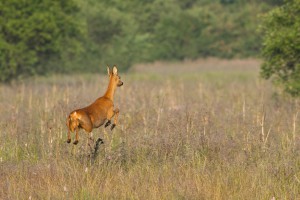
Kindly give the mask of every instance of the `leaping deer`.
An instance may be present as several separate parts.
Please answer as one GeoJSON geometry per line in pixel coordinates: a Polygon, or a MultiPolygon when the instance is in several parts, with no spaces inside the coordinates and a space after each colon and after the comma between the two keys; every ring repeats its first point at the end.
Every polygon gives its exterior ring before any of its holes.
{"type": "Polygon", "coordinates": [[[111,124],[111,120],[114,116],[114,122],[111,126],[111,130],[113,130],[117,124],[118,120],[119,113],[119,109],[117,108],[114,109],[113,99],[116,88],[122,86],[123,84],[120,77],[117,72],[117,67],[113,66],[112,72],[107,65],[107,70],[109,78],[109,82],[108,87],[104,95],[98,98],[95,102],[88,106],[83,108],[72,111],[69,115],[67,119],[68,135],[67,143],[71,143],[71,136],[70,132],[76,132],[76,136],[75,140],[72,144],[77,144],[79,140],[78,132],[80,128],[84,129],[87,133],[91,132],[93,128],[97,128],[104,124],[106,120],[108,120],[105,125],[105,128],[111,124]]]}

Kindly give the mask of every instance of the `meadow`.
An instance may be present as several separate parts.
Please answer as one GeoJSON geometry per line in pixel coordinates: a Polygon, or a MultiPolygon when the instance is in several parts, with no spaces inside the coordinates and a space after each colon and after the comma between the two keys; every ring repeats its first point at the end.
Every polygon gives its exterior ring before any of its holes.
{"type": "Polygon", "coordinates": [[[124,86],[117,89],[115,96],[115,104],[120,110],[119,124],[112,132],[107,128],[94,129],[92,135],[95,140],[100,137],[105,141],[100,146],[97,154],[89,147],[95,144],[84,131],[80,132],[79,145],[66,144],[67,135],[66,117],[74,109],[88,105],[105,92],[109,78],[104,74],[58,75],[47,77],[39,77],[0,86],[0,199],[181,199],[300,199],[300,102],[282,93],[269,82],[259,78],[259,60],[229,60],[208,59],[177,63],[159,62],[133,66],[131,70],[121,75],[124,86]]]}

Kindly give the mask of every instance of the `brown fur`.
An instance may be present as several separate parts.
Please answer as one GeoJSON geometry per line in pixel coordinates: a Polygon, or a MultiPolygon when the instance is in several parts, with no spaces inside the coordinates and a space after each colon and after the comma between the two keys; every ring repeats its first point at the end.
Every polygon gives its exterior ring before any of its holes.
{"type": "Polygon", "coordinates": [[[78,132],[81,128],[85,130],[89,134],[93,128],[97,128],[104,124],[106,120],[108,120],[104,127],[111,125],[111,120],[114,116],[114,122],[111,127],[111,131],[116,125],[118,120],[119,110],[118,108],[114,108],[113,100],[115,89],[123,85],[123,83],[117,73],[117,68],[118,67],[114,66],[112,71],[107,67],[109,78],[109,84],[105,94],[90,105],[86,107],[72,111],[69,115],[67,119],[68,134],[68,138],[67,142],[70,143],[71,141],[71,136],[70,132],[76,132],[76,136],[75,140],[73,144],[77,144],[79,140],[78,132]]]}

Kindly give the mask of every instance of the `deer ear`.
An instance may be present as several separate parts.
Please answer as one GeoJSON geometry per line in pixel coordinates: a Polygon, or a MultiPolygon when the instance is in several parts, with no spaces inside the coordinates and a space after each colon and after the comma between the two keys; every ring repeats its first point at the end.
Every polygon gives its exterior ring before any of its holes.
{"type": "Polygon", "coordinates": [[[107,72],[109,76],[110,74],[110,70],[108,64],[107,66],[107,72]]]}
{"type": "Polygon", "coordinates": [[[114,64],[113,70],[113,74],[116,75],[117,75],[117,68],[114,64]]]}

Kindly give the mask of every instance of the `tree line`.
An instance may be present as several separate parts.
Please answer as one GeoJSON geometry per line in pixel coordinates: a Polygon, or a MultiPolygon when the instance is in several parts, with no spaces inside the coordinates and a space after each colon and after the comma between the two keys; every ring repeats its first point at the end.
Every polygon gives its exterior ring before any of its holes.
{"type": "MultiPolygon", "coordinates": [[[[263,48],[263,55],[267,61],[264,65],[262,75],[267,78],[271,77],[275,59],[280,59],[280,55],[289,55],[292,50],[277,47],[272,42],[273,37],[280,37],[280,28],[274,28],[276,23],[280,23],[287,27],[292,26],[293,33],[289,33],[291,44],[293,36],[300,32],[297,28],[299,20],[295,22],[294,18],[298,18],[299,0],[193,0],[133,0],[129,1],[115,0],[38,0],[28,0],[24,1],[16,0],[2,1],[0,3],[0,81],[5,82],[18,78],[34,75],[42,75],[53,73],[95,72],[100,70],[100,65],[117,64],[121,70],[126,70],[133,64],[139,62],[151,62],[157,60],[172,60],[195,59],[201,57],[239,58],[260,56],[263,48]],[[270,13],[264,19],[262,31],[258,32],[257,28],[263,18],[261,16],[273,9],[276,10],[270,13]],[[280,10],[283,4],[294,4],[291,9],[280,10]],[[280,15],[280,12],[291,12],[297,16],[280,15]]],[[[299,59],[295,53],[294,57],[288,57],[286,68],[289,74],[291,68],[299,69],[298,65],[299,59]]],[[[289,46],[277,38],[277,45],[289,46]]],[[[286,79],[285,75],[280,74],[281,79],[286,79]]],[[[297,74],[294,79],[299,79],[297,74]]],[[[292,78],[289,82],[293,82],[292,78]]]]}

